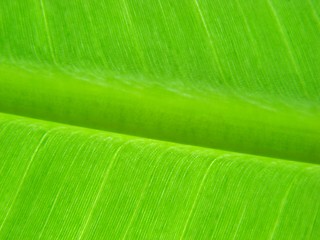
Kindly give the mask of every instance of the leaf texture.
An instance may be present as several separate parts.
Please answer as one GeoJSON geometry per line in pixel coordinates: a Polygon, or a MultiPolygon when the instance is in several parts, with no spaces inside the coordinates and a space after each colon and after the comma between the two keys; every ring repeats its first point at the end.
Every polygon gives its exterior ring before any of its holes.
{"type": "Polygon", "coordinates": [[[148,1],[93,1],[87,2],[79,0],[65,1],[49,1],[43,0],[34,2],[3,0],[0,9],[1,21],[0,42],[1,80],[0,111],[129,134],[215,148],[304,161],[320,162],[320,68],[320,41],[319,6],[316,1],[286,1],[262,0],[255,2],[240,0],[229,3],[220,0],[148,1]]]}
{"type": "Polygon", "coordinates": [[[320,235],[319,207],[320,167],[315,165],[220,151],[132,137],[19,117],[1,114],[0,118],[1,170],[1,192],[0,239],[161,239],[296,239],[317,239],[320,235]]]}
{"type": "Polygon", "coordinates": [[[1,0],[0,5],[0,239],[295,239],[320,239],[320,92],[320,3],[314,0],[300,1],[260,0],[256,1],[188,0],[175,1],[165,0],[90,0],[51,1],[1,0]]]}

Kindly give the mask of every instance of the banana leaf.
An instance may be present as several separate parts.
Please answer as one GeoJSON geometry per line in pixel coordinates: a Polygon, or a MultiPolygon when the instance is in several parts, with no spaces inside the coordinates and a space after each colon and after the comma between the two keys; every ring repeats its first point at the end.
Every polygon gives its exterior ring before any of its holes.
{"type": "Polygon", "coordinates": [[[260,0],[256,1],[186,0],[179,1],[161,0],[93,0],[89,1],[77,0],[64,1],[54,0],[2,0],[0,6],[0,239],[288,239],[320,239],[320,167],[320,2],[315,0],[299,1],[260,0]]]}

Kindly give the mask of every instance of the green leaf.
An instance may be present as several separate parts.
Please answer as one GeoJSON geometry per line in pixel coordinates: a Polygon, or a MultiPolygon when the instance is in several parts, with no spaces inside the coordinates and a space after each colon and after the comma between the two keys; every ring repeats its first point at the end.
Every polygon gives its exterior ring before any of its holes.
{"type": "Polygon", "coordinates": [[[46,122],[1,114],[0,118],[1,170],[1,192],[0,239],[7,239],[63,239],[153,239],[157,238],[172,239],[257,239],[317,239],[320,235],[319,206],[320,166],[220,151],[139,138],[46,122]]]}
{"type": "Polygon", "coordinates": [[[297,0],[286,1],[266,0],[251,1],[193,0],[172,1],[168,0],[141,1],[125,0],[16,1],[2,0],[0,6],[0,239],[82,239],[211,239],[320,239],[319,199],[320,127],[320,4],[314,0],[301,1],[297,0]]]}
{"type": "Polygon", "coordinates": [[[257,2],[237,1],[230,3],[219,1],[138,1],[86,1],[75,0],[64,2],[43,0],[29,4],[25,1],[2,0],[0,11],[2,21],[0,36],[1,82],[0,109],[5,112],[153,138],[222,149],[305,161],[320,162],[320,91],[319,4],[311,1],[283,1],[261,0],[257,2]]]}

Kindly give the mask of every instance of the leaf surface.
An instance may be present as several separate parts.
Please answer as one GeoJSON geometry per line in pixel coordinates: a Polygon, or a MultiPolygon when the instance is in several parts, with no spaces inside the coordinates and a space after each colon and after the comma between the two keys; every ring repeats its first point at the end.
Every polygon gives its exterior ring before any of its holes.
{"type": "Polygon", "coordinates": [[[182,145],[75,127],[14,116],[0,114],[1,173],[1,192],[0,239],[104,239],[108,238],[117,239],[254,239],[308,239],[317,239],[320,235],[319,207],[320,167],[316,165],[286,161],[182,145]]]}
{"type": "Polygon", "coordinates": [[[200,0],[168,1],[86,1],[75,0],[62,2],[41,0],[36,2],[3,0],[0,9],[1,21],[0,46],[1,73],[0,110],[5,112],[146,137],[235,151],[304,161],[319,162],[320,156],[320,51],[319,43],[320,36],[319,5],[313,1],[281,1],[263,0],[252,2],[238,0],[233,2],[200,0]]]}
{"type": "Polygon", "coordinates": [[[149,1],[117,0],[72,0],[68,1],[48,0],[1,0],[0,8],[0,239],[295,239],[320,239],[320,166],[320,6],[319,1],[236,0],[231,2],[216,0],[149,1]]]}

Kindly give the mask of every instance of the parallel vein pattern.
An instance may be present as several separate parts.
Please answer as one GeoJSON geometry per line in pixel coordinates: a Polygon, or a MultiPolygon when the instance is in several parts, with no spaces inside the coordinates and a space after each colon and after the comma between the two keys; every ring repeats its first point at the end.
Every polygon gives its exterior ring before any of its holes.
{"type": "Polygon", "coordinates": [[[287,159],[320,163],[320,51],[319,4],[314,0],[304,1],[298,0],[284,1],[266,0],[254,1],[240,0],[229,2],[222,0],[190,0],[174,1],[168,0],[146,1],[123,0],[119,1],[103,0],[73,0],[69,1],[49,0],[21,1],[2,0],[0,4],[0,112],[9,113],[150,138],[233,151],[287,159]]]}
{"type": "Polygon", "coordinates": [[[181,145],[97,131],[1,114],[0,119],[0,170],[0,197],[0,239],[186,239],[318,239],[320,235],[319,197],[320,177],[320,167],[316,165],[265,158],[181,145]]]}
{"type": "Polygon", "coordinates": [[[68,0],[1,0],[0,7],[0,239],[269,239],[320,239],[320,165],[320,150],[320,1],[238,0],[234,1],[214,0],[138,0],[68,0]]]}

